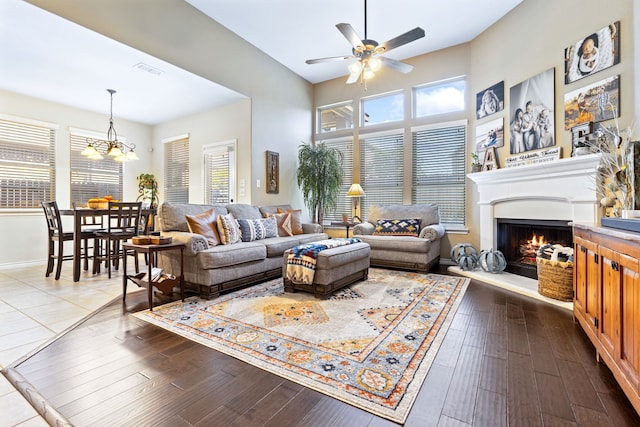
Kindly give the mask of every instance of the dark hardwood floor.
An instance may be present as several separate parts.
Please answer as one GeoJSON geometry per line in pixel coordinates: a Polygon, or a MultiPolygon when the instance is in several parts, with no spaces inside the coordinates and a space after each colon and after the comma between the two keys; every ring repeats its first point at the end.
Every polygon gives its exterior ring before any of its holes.
{"type": "MultiPolygon", "coordinates": [[[[76,426],[351,426],[391,426],[395,424],[254,367],[127,315],[146,308],[146,291],[128,295],[126,305],[117,300],[15,368],[76,426]]],[[[472,281],[406,422],[406,426],[639,426],[640,418],[621,391],[607,367],[596,362],[594,349],[569,311],[478,282],[472,281]]]]}

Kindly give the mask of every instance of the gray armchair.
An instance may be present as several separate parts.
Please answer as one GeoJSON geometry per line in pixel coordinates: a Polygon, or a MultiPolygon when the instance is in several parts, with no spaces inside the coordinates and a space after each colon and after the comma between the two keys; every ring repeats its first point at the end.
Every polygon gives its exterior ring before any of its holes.
{"type": "Polygon", "coordinates": [[[418,204],[414,205],[391,205],[371,206],[369,210],[369,218],[364,222],[355,226],[352,234],[370,245],[371,249],[370,266],[414,270],[427,272],[439,263],[440,253],[440,241],[445,234],[445,229],[440,222],[439,206],[435,204],[418,204]],[[375,230],[379,220],[397,220],[400,219],[420,219],[420,228],[416,232],[417,236],[395,235],[375,230]]]}

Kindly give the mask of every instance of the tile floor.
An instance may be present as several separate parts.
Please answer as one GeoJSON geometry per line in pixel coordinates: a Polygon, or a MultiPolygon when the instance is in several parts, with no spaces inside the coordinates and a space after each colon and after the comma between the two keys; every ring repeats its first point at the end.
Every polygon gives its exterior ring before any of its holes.
{"type": "MultiPolygon", "coordinates": [[[[15,268],[0,268],[0,367],[10,367],[20,362],[29,355],[48,343],[99,308],[122,295],[122,281],[121,271],[112,271],[112,279],[108,280],[106,272],[94,276],[90,273],[83,272],[79,282],[74,283],[72,279],[72,262],[67,262],[63,265],[61,279],[56,281],[52,276],[45,278],[45,265],[15,268]]],[[[4,376],[0,376],[0,426],[44,426],[48,425],[4,376]]],[[[128,292],[142,289],[129,286],[128,292]]]]}

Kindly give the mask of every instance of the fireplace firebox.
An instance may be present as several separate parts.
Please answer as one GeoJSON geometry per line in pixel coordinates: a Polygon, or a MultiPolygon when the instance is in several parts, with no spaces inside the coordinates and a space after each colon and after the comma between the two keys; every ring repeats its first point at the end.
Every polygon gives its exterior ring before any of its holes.
{"type": "Polygon", "coordinates": [[[503,254],[507,263],[506,271],[537,280],[536,253],[540,246],[547,244],[558,244],[573,247],[572,229],[568,221],[529,219],[513,219],[497,218],[497,247],[503,254]]]}

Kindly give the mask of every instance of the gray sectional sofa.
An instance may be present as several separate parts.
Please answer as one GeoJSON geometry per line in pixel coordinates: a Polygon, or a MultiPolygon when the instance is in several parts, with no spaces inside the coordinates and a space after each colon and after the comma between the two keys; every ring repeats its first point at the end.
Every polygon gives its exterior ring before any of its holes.
{"type": "MultiPolygon", "coordinates": [[[[259,282],[282,274],[283,252],[297,245],[329,238],[318,224],[302,224],[303,233],[290,236],[268,238],[260,240],[209,247],[207,241],[203,236],[189,232],[186,216],[201,214],[213,208],[217,214],[231,213],[237,219],[253,219],[262,218],[268,213],[276,213],[277,208],[287,211],[291,209],[290,205],[268,206],[261,207],[245,204],[211,205],[187,204],[174,204],[166,202],[160,205],[155,221],[155,230],[160,231],[163,236],[171,236],[174,242],[184,243],[186,247],[184,251],[184,273],[186,288],[197,291],[204,298],[215,298],[222,292],[259,282]]],[[[180,272],[180,253],[176,251],[166,251],[158,253],[158,266],[171,273],[180,272]]]]}
{"type": "Polygon", "coordinates": [[[413,205],[393,205],[371,206],[367,221],[356,225],[353,229],[354,236],[369,244],[371,249],[370,262],[371,266],[414,270],[427,272],[439,263],[440,253],[440,242],[445,234],[445,228],[440,222],[439,206],[435,204],[415,204],[413,205]],[[375,231],[378,219],[410,219],[417,218],[421,220],[418,237],[391,235],[376,235],[375,231]]]}

